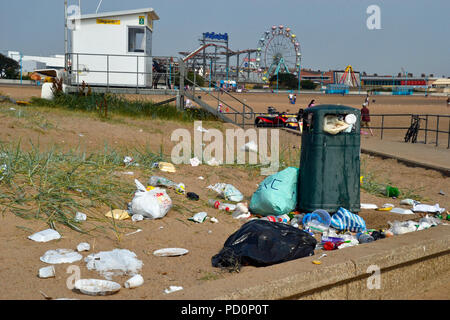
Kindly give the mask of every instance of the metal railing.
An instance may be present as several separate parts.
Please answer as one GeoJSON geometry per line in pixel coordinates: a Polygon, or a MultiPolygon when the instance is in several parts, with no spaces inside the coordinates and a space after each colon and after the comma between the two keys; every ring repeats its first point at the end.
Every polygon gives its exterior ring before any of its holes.
{"type": "Polygon", "coordinates": [[[82,85],[82,81],[90,85],[97,85],[104,86],[108,89],[115,86],[136,88],[136,92],[141,88],[155,88],[162,79],[165,86],[174,89],[176,81],[180,76],[178,65],[176,62],[178,58],[162,56],[136,55],[104,54],[78,53],[67,53],[66,58],[69,63],[68,71],[69,75],[66,79],[66,85],[76,85],[78,87],[82,85]],[[113,75],[119,75],[122,79],[127,78],[121,82],[116,80],[112,81],[113,75]],[[90,82],[89,79],[95,79],[90,82]],[[154,63],[156,61],[156,69],[154,63]]]}

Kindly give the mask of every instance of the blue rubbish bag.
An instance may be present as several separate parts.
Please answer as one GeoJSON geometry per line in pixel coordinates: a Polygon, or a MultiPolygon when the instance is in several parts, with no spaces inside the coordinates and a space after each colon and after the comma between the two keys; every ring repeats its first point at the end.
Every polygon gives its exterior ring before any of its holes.
{"type": "Polygon", "coordinates": [[[252,196],[249,208],[253,214],[258,214],[263,216],[272,215],[276,216],[286,214],[294,210],[295,210],[297,202],[297,185],[299,169],[294,167],[289,167],[268,177],[262,181],[257,189],[252,196]]]}

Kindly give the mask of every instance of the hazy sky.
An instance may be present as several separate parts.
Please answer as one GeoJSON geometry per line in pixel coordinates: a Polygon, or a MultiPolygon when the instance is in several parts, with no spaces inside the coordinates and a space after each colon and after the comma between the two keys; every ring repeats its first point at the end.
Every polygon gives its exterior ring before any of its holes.
{"type": "MultiPolygon", "coordinates": [[[[350,64],[357,70],[381,74],[397,74],[402,68],[417,75],[421,73],[450,76],[450,0],[444,0],[255,0],[128,0],[103,0],[99,12],[153,7],[161,19],[155,23],[152,54],[178,56],[178,52],[192,50],[198,47],[198,40],[203,32],[228,33],[232,50],[242,50],[257,47],[257,42],[263,32],[272,26],[282,24],[291,28],[301,44],[302,66],[319,70],[341,69],[350,64]],[[365,12],[369,5],[379,5],[381,12],[381,29],[369,30],[365,24],[370,15],[365,12]]],[[[64,54],[64,0],[0,0],[0,51],[13,50],[33,55],[64,54]]],[[[81,0],[82,14],[94,13],[100,0],[81,0]]],[[[78,0],[69,0],[69,4],[78,4],[78,0]]]]}

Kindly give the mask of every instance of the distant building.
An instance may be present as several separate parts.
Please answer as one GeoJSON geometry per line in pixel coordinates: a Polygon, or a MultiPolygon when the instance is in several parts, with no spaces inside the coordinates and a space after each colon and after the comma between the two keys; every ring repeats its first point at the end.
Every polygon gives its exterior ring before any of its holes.
{"type": "Polygon", "coordinates": [[[434,79],[426,77],[402,76],[392,76],[386,75],[382,76],[374,75],[366,75],[361,77],[361,82],[363,86],[368,87],[382,87],[409,86],[419,88],[421,87],[424,88],[431,84],[434,79]]]}
{"type": "Polygon", "coordinates": [[[8,51],[7,56],[12,59],[13,59],[19,63],[19,65],[22,64],[22,72],[25,73],[33,72],[37,69],[64,69],[64,55],[42,56],[37,56],[21,55],[21,53],[16,51],[8,51]]]}

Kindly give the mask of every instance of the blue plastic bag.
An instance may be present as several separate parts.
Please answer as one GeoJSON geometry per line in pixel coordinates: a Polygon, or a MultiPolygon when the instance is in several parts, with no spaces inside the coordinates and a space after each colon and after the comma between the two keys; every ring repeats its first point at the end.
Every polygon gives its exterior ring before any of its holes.
{"type": "Polygon", "coordinates": [[[338,211],[332,216],[331,221],[331,227],[342,231],[347,230],[353,232],[361,232],[366,230],[366,224],[363,218],[341,207],[340,207],[338,211]]]}
{"type": "Polygon", "coordinates": [[[297,202],[297,185],[299,169],[294,167],[289,167],[268,177],[262,181],[257,189],[252,196],[249,208],[252,213],[265,216],[270,215],[274,215],[276,216],[286,214],[294,210],[295,210],[297,202]]]}

